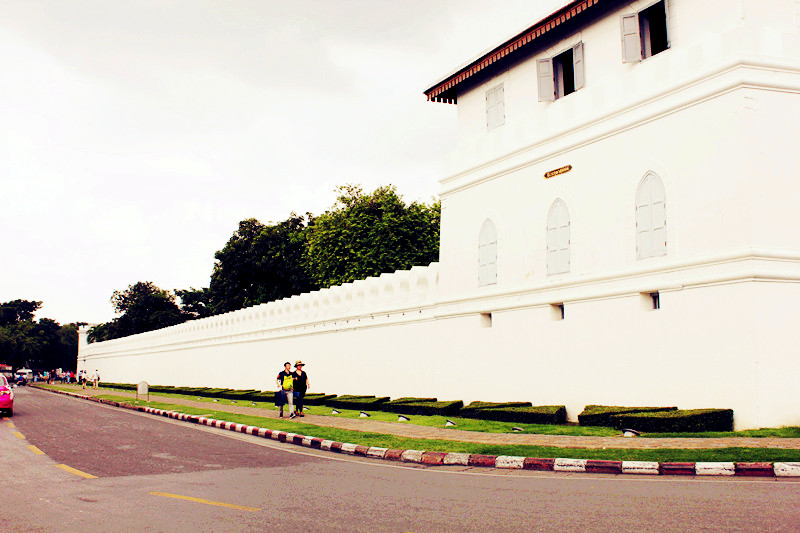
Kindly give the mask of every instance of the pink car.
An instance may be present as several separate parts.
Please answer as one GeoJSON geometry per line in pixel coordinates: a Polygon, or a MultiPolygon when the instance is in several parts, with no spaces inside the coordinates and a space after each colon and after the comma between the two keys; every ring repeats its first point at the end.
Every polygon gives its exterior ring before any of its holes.
{"type": "Polygon", "coordinates": [[[6,410],[9,416],[13,416],[13,406],[14,394],[11,386],[5,376],[0,375],[0,411],[6,410]]]}

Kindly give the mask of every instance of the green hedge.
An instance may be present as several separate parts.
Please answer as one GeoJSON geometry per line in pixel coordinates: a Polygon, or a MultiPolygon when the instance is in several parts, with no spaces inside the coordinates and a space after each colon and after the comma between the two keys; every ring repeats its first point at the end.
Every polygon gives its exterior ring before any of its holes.
{"type": "Polygon", "coordinates": [[[390,397],[361,396],[355,395],[343,395],[326,401],[325,405],[329,407],[358,410],[382,410],[381,405],[389,401],[390,397]]]}
{"type": "Polygon", "coordinates": [[[662,412],[636,413],[613,415],[612,420],[616,429],[633,429],[644,432],[696,432],[719,431],[733,431],[733,409],[696,409],[694,410],[677,410],[662,412]]]}
{"type": "Polygon", "coordinates": [[[460,416],[467,418],[519,423],[538,424],[562,424],[566,422],[566,408],[563,406],[523,406],[501,407],[469,410],[465,416],[463,408],[461,411],[460,416]]]}
{"type": "Polygon", "coordinates": [[[461,399],[456,401],[438,401],[416,402],[403,402],[399,403],[389,402],[380,405],[380,410],[390,412],[407,415],[417,415],[432,416],[436,415],[449,416],[453,416],[457,415],[463,406],[461,399]]]}
{"type": "Polygon", "coordinates": [[[389,405],[403,404],[410,403],[426,403],[437,402],[438,400],[437,398],[405,397],[394,399],[386,403],[389,405]]]}
{"type": "Polygon", "coordinates": [[[677,407],[626,407],[618,406],[586,405],[582,413],[578,415],[579,426],[594,426],[615,427],[614,423],[611,418],[613,415],[636,413],[673,411],[677,410],[677,407]]]}
{"type": "Polygon", "coordinates": [[[305,405],[326,405],[326,402],[333,399],[338,396],[334,394],[314,393],[310,393],[305,395],[303,400],[305,405]]]}
{"type": "Polygon", "coordinates": [[[473,401],[465,407],[459,412],[459,416],[467,418],[477,418],[473,415],[479,411],[487,409],[520,407],[532,407],[532,402],[495,402],[473,401]]]}

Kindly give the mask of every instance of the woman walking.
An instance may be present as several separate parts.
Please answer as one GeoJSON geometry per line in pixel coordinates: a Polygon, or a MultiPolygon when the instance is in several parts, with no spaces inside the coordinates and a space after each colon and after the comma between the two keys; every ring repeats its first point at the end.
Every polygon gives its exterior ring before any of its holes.
{"type": "Polygon", "coordinates": [[[303,370],[304,363],[298,359],[295,364],[295,371],[293,375],[294,382],[293,385],[293,390],[296,395],[296,416],[302,417],[304,416],[303,409],[303,399],[307,390],[310,386],[307,374],[303,370]]]}

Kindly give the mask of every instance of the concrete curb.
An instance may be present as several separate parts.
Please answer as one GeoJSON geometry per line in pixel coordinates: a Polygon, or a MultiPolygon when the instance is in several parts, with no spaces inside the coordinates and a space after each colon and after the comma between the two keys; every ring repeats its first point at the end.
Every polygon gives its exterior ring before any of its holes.
{"type": "Polygon", "coordinates": [[[545,471],[614,474],[705,476],[790,477],[800,477],[800,462],[781,463],[757,462],[666,462],[624,461],[560,458],[537,458],[513,456],[501,456],[416,450],[399,450],[344,443],[308,436],[218,420],[210,418],[101,399],[69,392],[49,389],[38,389],[150,414],[251,435],[310,448],[383,460],[407,462],[433,466],[440,465],[455,465],[507,469],[519,469],[545,471]]]}

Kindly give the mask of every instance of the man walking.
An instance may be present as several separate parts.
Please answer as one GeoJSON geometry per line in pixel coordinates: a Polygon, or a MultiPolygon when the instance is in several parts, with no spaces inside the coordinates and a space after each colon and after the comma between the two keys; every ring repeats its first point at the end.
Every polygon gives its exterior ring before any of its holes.
{"type": "MultiPolygon", "coordinates": [[[[289,418],[294,418],[293,392],[294,382],[293,374],[291,371],[291,363],[287,361],[284,365],[284,370],[279,373],[276,378],[279,389],[284,394],[286,399],[285,402],[289,407],[289,418]]],[[[280,407],[280,416],[282,419],[284,410],[282,404],[280,407]]]]}
{"type": "Polygon", "coordinates": [[[98,389],[98,385],[100,378],[100,376],[98,370],[96,369],[92,377],[93,385],[93,389],[98,389]]]}

